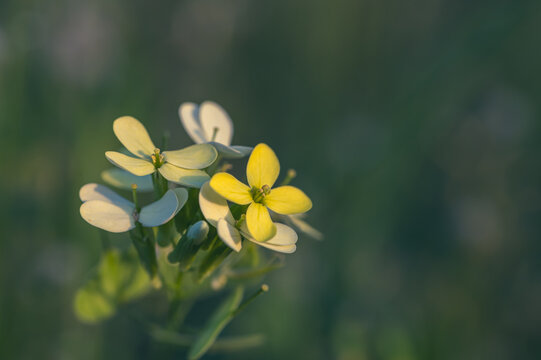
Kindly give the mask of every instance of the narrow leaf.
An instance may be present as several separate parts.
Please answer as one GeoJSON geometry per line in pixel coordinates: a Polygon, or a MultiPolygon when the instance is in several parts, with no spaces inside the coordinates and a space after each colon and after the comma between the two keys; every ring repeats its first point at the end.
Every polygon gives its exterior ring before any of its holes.
{"type": "Polygon", "coordinates": [[[237,287],[214,313],[205,327],[199,335],[188,353],[188,359],[193,360],[200,359],[209,349],[214,343],[219,335],[234,317],[234,312],[238,309],[243,297],[243,287],[237,287]]]}

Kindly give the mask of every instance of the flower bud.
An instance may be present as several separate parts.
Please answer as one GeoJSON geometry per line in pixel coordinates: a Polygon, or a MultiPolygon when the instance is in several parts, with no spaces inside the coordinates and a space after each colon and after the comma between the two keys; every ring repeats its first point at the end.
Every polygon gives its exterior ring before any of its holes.
{"type": "Polygon", "coordinates": [[[194,245],[200,245],[206,238],[209,232],[209,226],[207,222],[203,220],[201,220],[190,226],[190,227],[187,232],[187,236],[192,242],[193,240],[194,245]]]}

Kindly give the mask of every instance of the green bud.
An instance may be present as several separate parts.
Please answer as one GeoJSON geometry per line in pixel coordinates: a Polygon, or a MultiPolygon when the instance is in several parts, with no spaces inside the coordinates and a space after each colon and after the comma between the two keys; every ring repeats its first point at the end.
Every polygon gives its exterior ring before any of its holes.
{"type": "Polygon", "coordinates": [[[201,220],[190,226],[190,227],[187,232],[187,237],[192,241],[195,246],[200,245],[206,239],[209,232],[209,226],[207,222],[203,220],[201,220]]]}
{"type": "Polygon", "coordinates": [[[191,266],[201,245],[207,237],[209,230],[208,224],[204,221],[199,221],[190,227],[184,236],[180,240],[168,257],[169,262],[174,263],[178,263],[181,270],[184,271],[188,270],[191,266]]]}

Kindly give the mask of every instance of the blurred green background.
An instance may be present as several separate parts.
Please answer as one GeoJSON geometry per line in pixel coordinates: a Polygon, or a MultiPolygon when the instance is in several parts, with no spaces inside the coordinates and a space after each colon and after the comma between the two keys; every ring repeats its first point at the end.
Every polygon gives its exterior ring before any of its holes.
{"type": "Polygon", "coordinates": [[[82,325],[72,313],[72,296],[100,255],[99,233],[80,218],[77,191],[82,184],[99,180],[99,172],[110,166],[102,153],[120,146],[112,133],[112,120],[124,114],[142,119],[155,139],[168,128],[173,146],[192,144],[178,121],[177,108],[182,101],[215,100],[226,108],[235,123],[234,144],[251,145],[264,141],[276,150],[284,169],[295,168],[299,176],[294,182],[314,199],[309,221],[326,235],[323,243],[301,237],[296,254],[287,257],[287,266],[265,279],[272,290],[248,307],[225,333],[266,333],[264,346],[235,354],[210,355],[208,359],[537,359],[541,357],[541,125],[539,118],[541,99],[541,5],[538,1],[370,0],[249,1],[245,0],[141,1],[40,1],[0,0],[0,205],[0,359],[149,359],[159,346],[164,359],[180,358],[175,348],[153,343],[124,313],[98,326],[82,325]]]}

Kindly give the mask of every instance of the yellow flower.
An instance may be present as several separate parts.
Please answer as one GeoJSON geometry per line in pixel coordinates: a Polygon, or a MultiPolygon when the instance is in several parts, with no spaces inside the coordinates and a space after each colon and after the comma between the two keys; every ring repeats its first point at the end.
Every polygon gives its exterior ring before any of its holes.
{"type": "Polygon", "coordinates": [[[294,186],[282,186],[272,189],[280,170],[280,164],[273,150],[265,144],[261,143],[254,148],[248,162],[246,172],[249,186],[244,184],[228,173],[223,172],[215,174],[210,181],[210,185],[215,192],[230,201],[242,205],[249,205],[246,214],[246,223],[248,230],[256,241],[265,241],[273,237],[276,233],[276,227],[271,218],[267,208],[279,214],[286,215],[304,213],[312,207],[312,202],[304,192],[294,186]]]}

